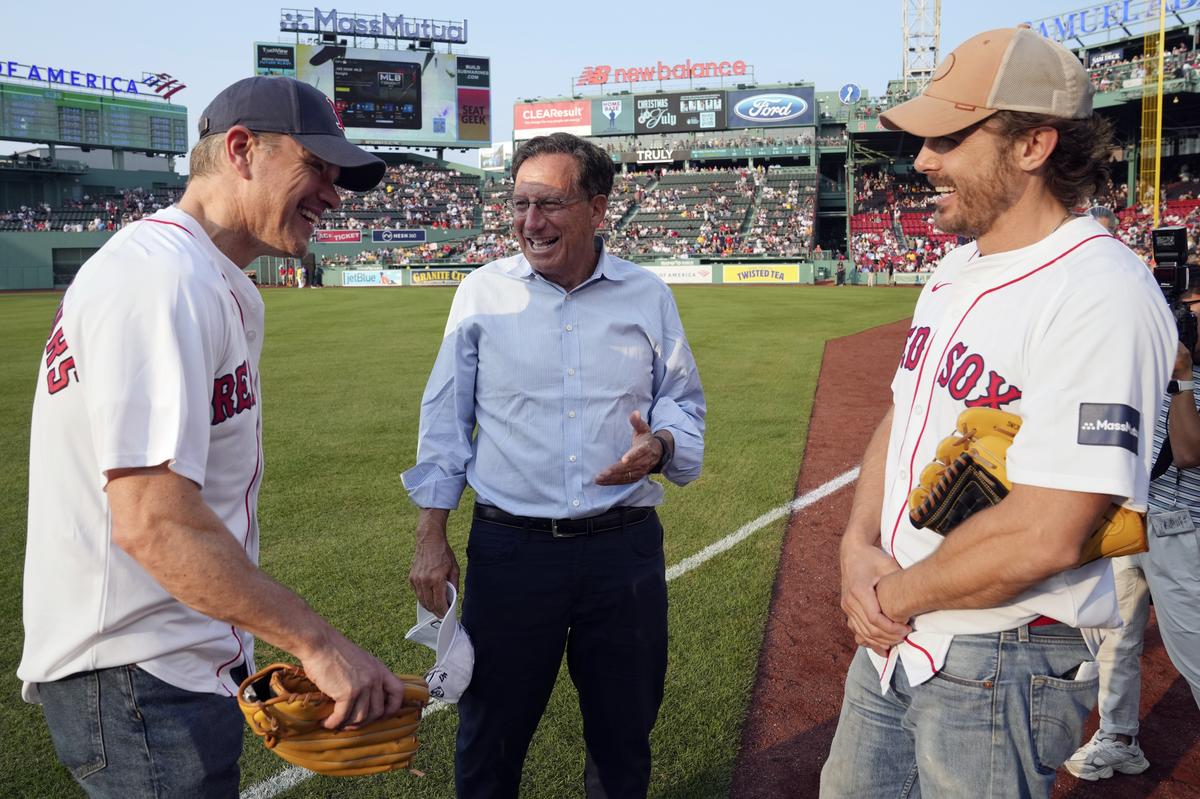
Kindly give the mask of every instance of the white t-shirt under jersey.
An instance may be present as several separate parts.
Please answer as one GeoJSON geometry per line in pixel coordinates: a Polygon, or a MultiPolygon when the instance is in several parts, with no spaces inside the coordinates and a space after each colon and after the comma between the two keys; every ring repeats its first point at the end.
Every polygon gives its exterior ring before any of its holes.
{"type": "MultiPolygon", "coordinates": [[[[1176,327],[1149,268],[1089,216],[1072,220],[1041,241],[1018,250],[980,257],[975,244],[959,247],[944,258],[919,297],[904,351],[892,384],[894,412],[887,456],[881,530],[883,548],[905,568],[929,556],[944,539],[933,531],[912,527],[906,500],[941,439],[953,433],[958,415],[968,407],[991,406],[1019,415],[1023,424],[1006,458],[1011,482],[1049,488],[1114,495],[1131,508],[1145,510],[1154,425],[1175,354],[1176,327]]],[[[1120,625],[1109,562],[1103,559],[1047,579],[1004,606],[992,609],[935,611],[913,618],[913,632],[884,658],[870,653],[886,689],[898,657],[911,684],[923,683],[941,668],[954,635],[1008,630],[1045,616],[1076,627],[1112,627],[1120,625]]]]}
{"type": "MultiPolygon", "coordinates": [[[[262,474],[259,362],[263,333],[263,302],[254,284],[218,250],[194,219],[173,206],[123,229],[83,265],[64,296],[39,363],[31,430],[28,536],[24,578],[24,651],[17,675],[27,683],[53,681],[77,672],[134,663],[167,683],[196,692],[237,693],[228,669],[244,661],[252,669],[252,637],[246,632],[200,614],[173,598],[135,561],[112,541],[112,519],[105,489],[107,470],[163,464],[201,486],[201,495],[254,562],[258,559],[257,496],[262,474]]],[[[26,698],[36,698],[36,690],[27,685],[26,698]]]]}

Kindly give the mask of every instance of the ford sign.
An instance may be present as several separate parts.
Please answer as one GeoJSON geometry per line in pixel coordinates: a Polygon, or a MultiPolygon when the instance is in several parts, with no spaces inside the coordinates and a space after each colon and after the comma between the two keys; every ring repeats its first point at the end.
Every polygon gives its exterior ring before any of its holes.
{"type": "Polygon", "coordinates": [[[797,119],[804,116],[809,107],[806,101],[794,95],[770,93],[753,95],[742,100],[734,106],[733,111],[737,117],[752,123],[778,123],[797,119]]]}

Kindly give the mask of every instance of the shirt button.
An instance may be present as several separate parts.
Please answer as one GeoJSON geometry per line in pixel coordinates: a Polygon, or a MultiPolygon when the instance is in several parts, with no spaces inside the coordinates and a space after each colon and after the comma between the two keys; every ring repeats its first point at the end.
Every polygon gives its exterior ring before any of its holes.
{"type": "Polygon", "coordinates": [[[918,405],[914,406],[914,414],[918,415],[923,413],[924,409],[922,405],[918,404],[918,405]]]}
{"type": "Polygon", "coordinates": [[[569,461],[573,463],[576,462],[577,458],[576,455],[570,455],[569,457],[569,461]]]}
{"type": "Polygon", "coordinates": [[[901,481],[907,479],[908,473],[906,469],[901,469],[898,473],[898,477],[901,481]]]}
{"type": "Polygon", "coordinates": [[[573,326],[570,324],[565,325],[565,330],[569,332],[573,330],[573,326]]]}
{"type": "Polygon", "coordinates": [[[576,412],[572,410],[568,412],[568,416],[571,418],[575,418],[576,416],[576,412]]]}
{"type": "Polygon", "coordinates": [[[576,370],[573,368],[569,368],[568,371],[568,375],[574,376],[576,370]]]}
{"type": "Polygon", "coordinates": [[[580,506],[580,500],[576,499],[574,499],[573,501],[572,499],[572,504],[575,508],[576,507],[580,506]]]}

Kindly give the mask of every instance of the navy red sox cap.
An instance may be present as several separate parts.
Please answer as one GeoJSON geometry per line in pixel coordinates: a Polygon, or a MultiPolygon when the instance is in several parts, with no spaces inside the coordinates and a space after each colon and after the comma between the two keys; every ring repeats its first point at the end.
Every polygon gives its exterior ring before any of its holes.
{"type": "Polygon", "coordinates": [[[351,191],[367,191],[379,184],[387,165],[380,159],[346,140],[343,126],[332,100],[313,86],[292,78],[281,76],[256,76],[237,81],[219,93],[202,113],[199,123],[200,138],[224,132],[238,124],[253,131],[287,134],[316,156],[341,168],[335,184],[351,191]]]}

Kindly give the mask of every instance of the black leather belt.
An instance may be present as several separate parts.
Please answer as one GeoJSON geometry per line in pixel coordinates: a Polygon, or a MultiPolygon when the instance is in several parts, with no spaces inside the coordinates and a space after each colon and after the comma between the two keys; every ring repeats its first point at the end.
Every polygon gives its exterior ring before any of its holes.
{"type": "Polygon", "coordinates": [[[577,519],[556,519],[520,516],[510,514],[493,506],[476,503],[474,510],[475,517],[486,521],[548,533],[557,538],[567,538],[599,533],[620,528],[626,524],[637,524],[645,521],[655,513],[655,509],[651,507],[615,507],[604,513],[589,517],[577,519]]]}

